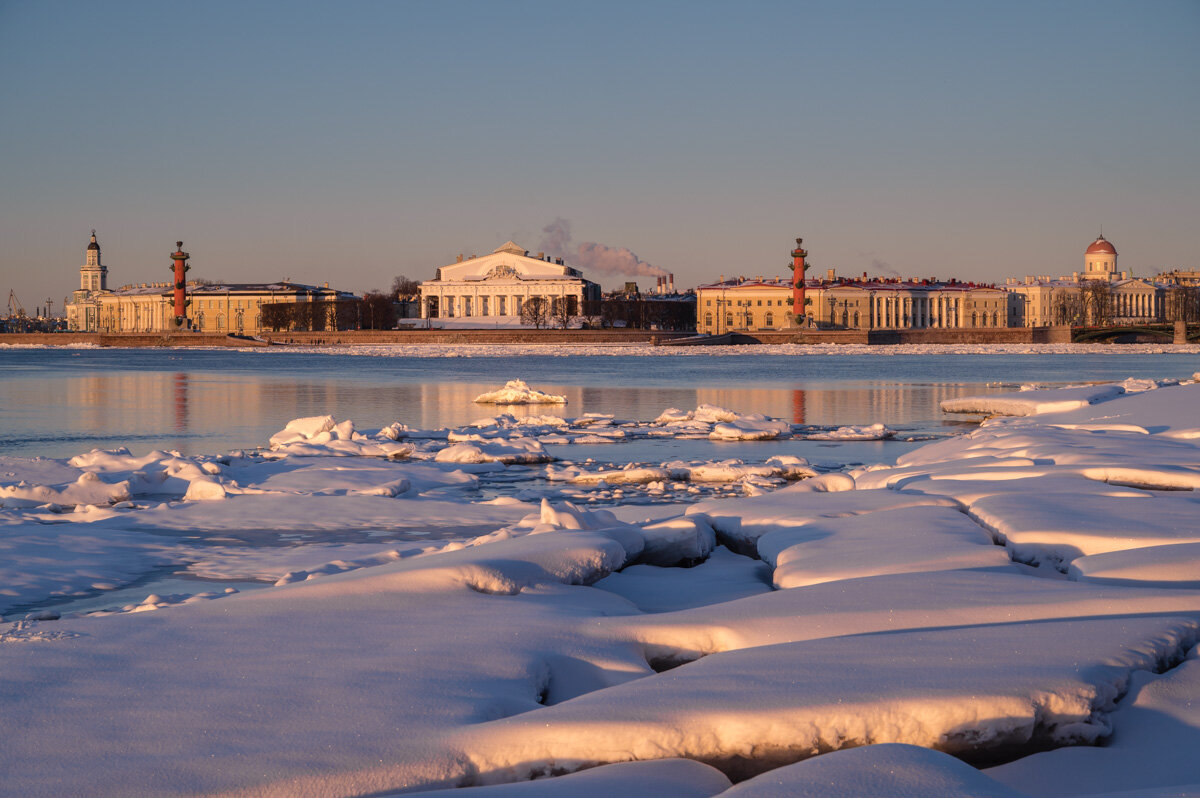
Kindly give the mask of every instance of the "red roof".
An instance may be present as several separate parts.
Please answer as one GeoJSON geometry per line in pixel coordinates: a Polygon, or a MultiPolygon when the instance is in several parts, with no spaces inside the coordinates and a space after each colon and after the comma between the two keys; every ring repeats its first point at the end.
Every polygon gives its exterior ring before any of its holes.
{"type": "Polygon", "coordinates": [[[1101,235],[1087,248],[1085,254],[1107,254],[1118,255],[1112,244],[1101,235]]]}

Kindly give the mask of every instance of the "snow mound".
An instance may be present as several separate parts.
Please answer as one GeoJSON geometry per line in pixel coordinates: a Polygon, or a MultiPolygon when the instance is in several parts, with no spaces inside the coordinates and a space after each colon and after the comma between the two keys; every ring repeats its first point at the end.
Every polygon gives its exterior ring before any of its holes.
{"type": "Polygon", "coordinates": [[[523,380],[509,380],[501,389],[479,395],[472,401],[479,403],[506,405],[529,404],[566,404],[567,400],[565,396],[548,394],[531,389],[523,380]]]}
{"type": "Polygon", "coordinates": [[[816,432],[808,433],[804,437],[810,440],[857,441],[885,440],[894,437],[894,431],[877,422],[876,424],[864,426],[843,426],[827,432],[816,432]]]}
{"type": "Polygon", "coordinates": [[[434,458],[435,462],[450,463],[482,463],[495,462],[507,464],[548,462],[554,459],[539,441],[532,439],[509,439],[503,442],[478,440],[470,443],[466,442],[455,443],[438,451],[434,458]]]}
{"type": "Polygon", "coordinates": [[[416,450],[412,444],[396,442],[402,430],[396,425],[381,430],[373,440],[355,431],[353,421],[335,422],[332,416],[317,416],[294,419],[269,439],[270,450],[281,455],[304,456],[346,456],[402,458],[410,456],[416,450]]]}
{"type": "Polygon", "coordinates": [[[723,793],[723,798],[773,798],[784,795],[794,798],[943,798],[1023,798],[1026,794],[1008,788],[948,754],[915,746],[895,743],[871,745],[839,751],[773,770],[748,780],[723,793]]]}

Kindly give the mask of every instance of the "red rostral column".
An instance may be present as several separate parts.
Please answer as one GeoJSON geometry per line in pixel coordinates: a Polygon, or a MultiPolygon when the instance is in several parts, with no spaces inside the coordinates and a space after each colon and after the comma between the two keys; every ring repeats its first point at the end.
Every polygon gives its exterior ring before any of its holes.
{"type": "Polygon", "coordinates": [[[796,238],[797,247],[791,252],[793,260],[791,266],[793,274],[793,303],[792,310],[794,317],[799,318],[805,314],[805,271],[807,267],[805,260],[807,253],[802,247],[802,238],[796,238]]]}
{"type": "Polygon", "coordinates": [[[177,251],[171,254],[173,261],[174,283],[174,311],[176,327],[183,329],[187,324],[187,317],[185,292],[186,286],[186,272],[191,268],[186,262],[190,256],[187,252],[182,251],[182,241],[177,241],[177,251]]]}

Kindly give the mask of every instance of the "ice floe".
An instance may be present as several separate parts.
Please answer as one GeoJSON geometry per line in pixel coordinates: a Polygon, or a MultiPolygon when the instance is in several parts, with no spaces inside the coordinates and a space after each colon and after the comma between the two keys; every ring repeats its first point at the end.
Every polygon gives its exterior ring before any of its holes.
{"type": "Polygon", "coordinates": [[[517,379],[506,382],[504,386],[498,390],[481,394],[473,400],[477,403],[504,405],[533,404],[566,404],[567,400],[565,396],[549,394],[532,389],[524,381],[517,379]]]}

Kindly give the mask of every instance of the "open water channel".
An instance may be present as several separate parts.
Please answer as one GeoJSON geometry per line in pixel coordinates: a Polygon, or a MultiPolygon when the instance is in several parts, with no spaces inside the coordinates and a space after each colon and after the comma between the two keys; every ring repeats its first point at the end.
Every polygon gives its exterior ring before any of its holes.
{"type": "Polygon", "coordinates": [[[782,451],[829,463],[889,461],[921,440],[957,433],[974,421],[947,416],[938,409],[942,399],[1015,389],[1026,382],[1051,385],[1127,378],[1184,378],[1200,369],[1200,355],[1110,349],[1087,354],[919,354],[886,347],[877,354],[815,355],[766,354],[759,348],[721,348],[713,353],[646,356],[575,354],[453,357],[376,356],[275,349],[248,351],[163,349],[0,349],[0,455],[67,457],[96,448],[128,447],[135,455],[156,448],[195,454],[261,447],[292,418],[330,414],[338,420],[352,419],[360,431],[370,432],[396,421],[413,428],[455,427],[500,413],[580,416],[586,413],[612,414],[620,419],[651,420],[670,406],[687,410],[706,403],[820,428],[881,423],[898,432],[897,441],[840,443],[805,441],[730,443],[667,439],[642,440],[592,451],[574,445],[571,459],[594,457],[620,462],[722,457],[762,460],[782,451]],[[567,405],[499,408],[474,404],[474,397],[519,377],[536,389],[567,396],[567,405]]]}

